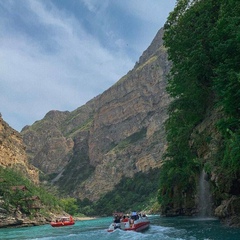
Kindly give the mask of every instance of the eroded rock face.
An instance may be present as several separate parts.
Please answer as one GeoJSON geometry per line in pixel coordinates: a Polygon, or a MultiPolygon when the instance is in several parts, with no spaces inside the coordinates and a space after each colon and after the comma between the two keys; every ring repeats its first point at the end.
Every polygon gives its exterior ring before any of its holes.
{"type": "Polygon", "coordinates": [[[43,171],[43,172],[51,174],[61,170],[66,165],[68,160],[66,157],[68,153],[72,150],[73,146],[73,140],[70,138],[65,138],[62,133],[60,124],[70,112],[50,111],[41,122],[34,125],[37,126],[32,128],[26,127],[22,130],[26,133],[23,136],[24,141],[27,145],[26,150],[32,164],[43,171]],[[55,161],[51,161],[52,158],[55,161]]]}
{"type": "Polygon", "coordinates": [[[223,222],[227,225],[240,227],[240,179],[237,174],[230,176],[232,177],[227,176],[222,167],[216,165],[216,159],[220,159],[218,160],[221,161],[220,156],[221,148],[223,139],[222,136],[216,127],[219,120],[221,120],[224,116],[223,112],[217,108],[208,113],[204,120],[195,128],[195,132],[193,132],[192,137],[196,140],[190,143],[192,148],[195,149],[198,156],[198,158],[202,160],[202,164],[206,166],[211,166],[211,172],[209,172],[207,181],[209,182],[211,191],[212,199],[212,207],[213,215],[219,218],[223,222]],[[197,141],[201,137],[201,141],[197,141]]]}
{"type": "Polygon", "coordinates": [[[162,155],[166,147],[165,135],[163,124],[167,118],[167,107],[170,101],[169,97],[166,92],[166,76],[170,68],[170,64],[167,60],[167,54],[162,42],[163,30],[161,29],[157,34],[151,45],[143,54],[139,61],[131,71],[110,88],[81,107],[72,112],[51,111],[41,120],[23,129],[22,133],[24,141],[27,146],[27,152],[32,163],[45,173],[55,175],[53,182],[69,189],[69,194],[82,199],[86,197],[94,201],[110,190],[120,181],[123,176],[132,176],[139,171],[144,171],[161,166],[162,155]]]}
{"type": "Polygon", "coordinates": [[[38,171],[33,165],[29,164],[25,150],[25,146],[23,142],[22,137],[18,132],[13,129],[0,117],[0,166],[5,167],[12,168],[21,172],[24,174],[31,180],[35,183],[38,184],[39,180],[39,175],[38,171]]]}
{"type": "Polygon", "coordinates": [[[240,227],[240,197],[234,196],[233,195],[230,199],[222,201],[221,205],[218,206],[215,210],[215,216],[216,216],[220,219],[226,224],[230,226],[239,227],[240,227]]]}

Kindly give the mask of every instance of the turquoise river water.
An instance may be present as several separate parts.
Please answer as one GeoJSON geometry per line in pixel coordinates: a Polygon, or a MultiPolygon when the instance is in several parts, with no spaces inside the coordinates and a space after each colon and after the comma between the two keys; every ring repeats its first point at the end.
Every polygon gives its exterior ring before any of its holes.
{"type": "Polygon", "coordinates": [[[113,219],[110,217],[94,219],[95,220],[77,221],[73,226],[58,228],[54,228],[49,225],[20,228],[12,228],[0,229],[0,240],[14,240],[18,239],[23,240],[94,240],[115,240],[120,239],[127,240],[125,239],[138,240],[144,239],[155,240],[179,240],[183,239],[194,240],[240,240],[240,229],[226,227],[220,224],[218,220],[209,218],[202,219],[196,218],[165,218],[156,215],[152,216],[148,216],[151,222],[150,228],[142,233],[133,232],[117,230],[111,233],[107,233],[107,229],[113,219]]]}

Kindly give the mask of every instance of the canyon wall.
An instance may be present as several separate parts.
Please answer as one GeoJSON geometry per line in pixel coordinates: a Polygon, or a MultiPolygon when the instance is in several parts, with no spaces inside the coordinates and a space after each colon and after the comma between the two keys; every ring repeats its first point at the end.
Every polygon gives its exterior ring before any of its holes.
{"type": "Polygon", "coordinates": [[[149,47],[142,55],[134,68],[107,90],[84,105],[71,112],[50,111],[42,120],[36,122],[31,126],[27,126],[21,131],[24,141],[27,146],[27,152],[31,163],[42,171],[55,184],[60,186],[66,192],[71,195],[83,199],[88,197],[91,201],[96,200],[102,195],[113,189],[123,176],[131,177],[138,171],[146,172],[151,168],[161,167],[162,155],[166,147],[166,142],[163,124],[167,117],[167,107],[170,100],[166,90],[166,77],[170,68],[170,64],[167,59],[167,54],[162,42],[163,28],[157,34],[149,47]]]}
{"type": "Polygon", "coordinates": [[[39,174],[37,169],[32,165],[28,163],[28,159],[27,155],[25,151],[26,148],[23,142],[22,136],[21,136],[19,132],[18,132],[12,128],[0,117],[0,166],[6,168],[11,168],[20,172],[32,181],[37,184],[39,183],[39,174]]]}

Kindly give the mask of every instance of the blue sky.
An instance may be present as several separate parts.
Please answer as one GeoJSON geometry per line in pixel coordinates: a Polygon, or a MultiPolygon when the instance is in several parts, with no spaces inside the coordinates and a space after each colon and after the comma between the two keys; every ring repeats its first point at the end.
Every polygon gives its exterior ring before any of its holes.
{"type": "Polygon", "coordinates": [[[148,47],[159,29],[163,26],[169,13],[175,6],[175,0],[0,0],[0,111],[4,120],[12,127],[20,132],[24,126],[33,124],[37,120],[42,119],[47,112],[51,110],[71,111],[84,104],[91,99],[106,90],[132,69],[144,50],[148,47]]]}

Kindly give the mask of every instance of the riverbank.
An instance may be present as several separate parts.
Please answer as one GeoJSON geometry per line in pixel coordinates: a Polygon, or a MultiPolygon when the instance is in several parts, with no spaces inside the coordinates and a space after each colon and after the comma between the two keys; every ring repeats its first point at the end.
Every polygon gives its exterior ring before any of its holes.
{"type": "MultiPolygon", "coordinates": [[[[4,209],[0,209],[0,223],[0,228],[18,228],[23,227],[38,226],[48,224],[52,221],[57,218],[57,216],[56,214],[51,214],[51,216],[47,217],[45,217],[40,214],[36,214],[33,216],[26,216],[23,214],[17,214],[19,215],[14,214],[10,214],[5,211],[4,210],[4,215],[1,211],[2,210],[4,209]]],[[[75,221],[84,221],[97,219],[99,217],[76,216],[78,217],[73,217],[75,221]]],[[[59,215],[64,216],[66,215],[67,216],[70,214],[62,213],[61,214],[57,214],[59,215]]]]}
{"type": "Polygon", "coordinates": [[[0,228],[13,228],[36,226],[45,225],[43,224],[48,224],[50,221],[51,220],[42,216],[28,217],[21,217],[7,216],[9,217],[1,218],[0,221],[0,228]]]}

